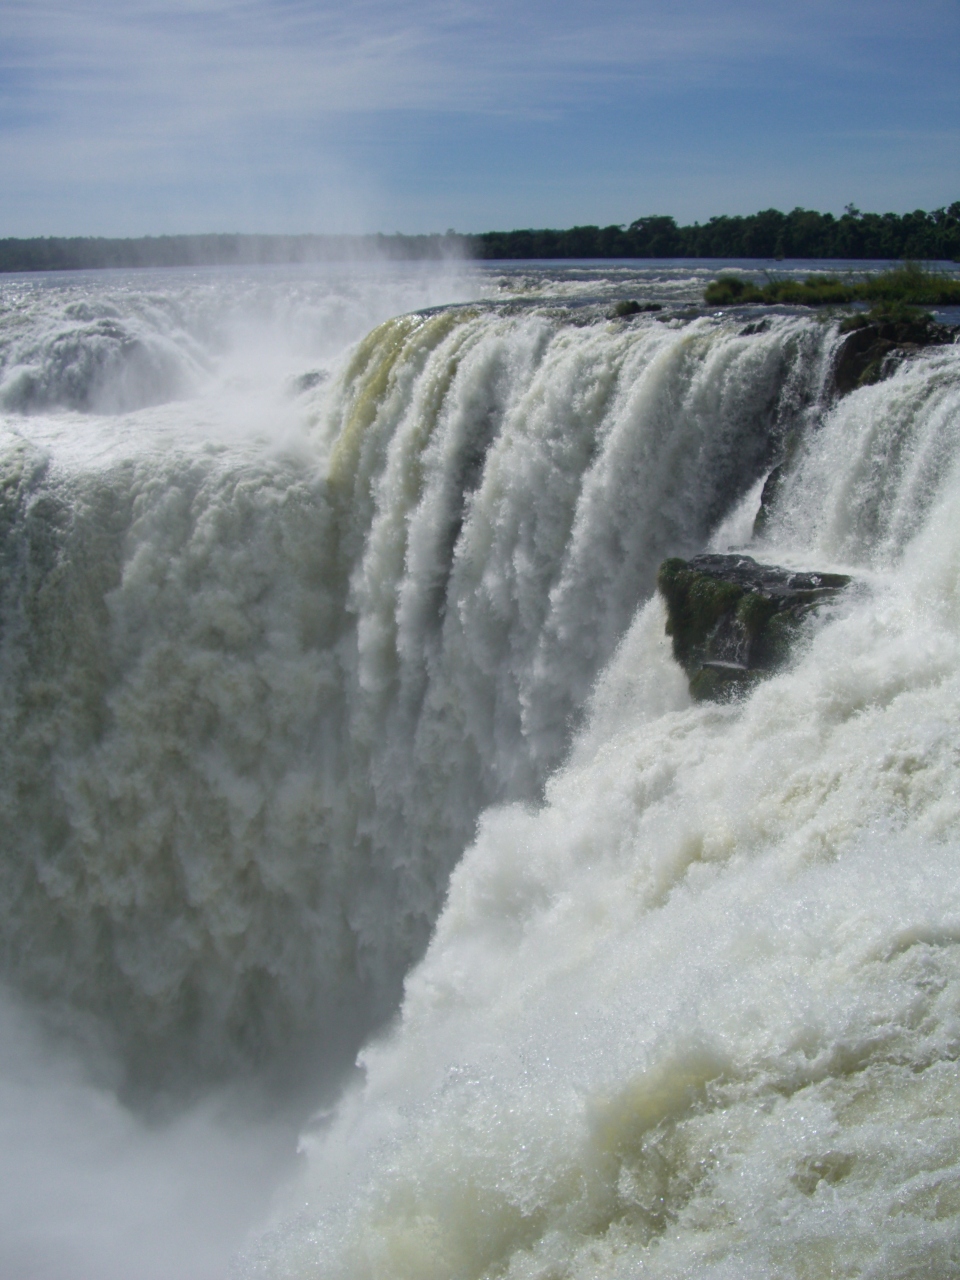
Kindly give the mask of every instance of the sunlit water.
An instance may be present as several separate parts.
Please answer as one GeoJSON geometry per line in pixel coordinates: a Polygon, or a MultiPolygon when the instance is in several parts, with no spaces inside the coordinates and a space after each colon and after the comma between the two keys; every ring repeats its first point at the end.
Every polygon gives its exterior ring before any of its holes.
{"type": "Polygon", "coordinates": [[[829,317],[695,313],[709,264],[520,265],[430,272],[418,267],[89,274],[7,279],[0,287],[0,888],[0,1276],[437,1278],[960,1276],[960,749],[960,345],[923,351],[884,382],[835,402],[829,384],[838,331],[829,317]],[[736,545],[767,561],[852,573],[856,585],[810,626],[789,667],[739,703],[694,706],[670,650],[653,578],[664,557],[736,545]],[[794,461],[760,541],[751,532],[764,476],[786,450],[794,461]],[[609,320],[618,297],[661,303],[662,312],[609,320]]]}

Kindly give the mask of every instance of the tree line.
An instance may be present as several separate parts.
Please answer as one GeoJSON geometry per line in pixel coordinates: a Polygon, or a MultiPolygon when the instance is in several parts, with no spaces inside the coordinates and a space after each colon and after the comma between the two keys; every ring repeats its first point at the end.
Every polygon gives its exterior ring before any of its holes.
{"type": "Polygon", "coordinates": [[[386,259],[423,260],[463,256],[462,237],[450,233],[442,235],[256,235],[234,234],[170,235],[137,238],[65,237],[12,238],[0,239],[0,272],[11,272],[144,267],[185,267],[211,265],[291,264],[312,262],[386,259]]]}
{"type": "Polygon", "coordinates": [[[284,264],[343,260],[514,259],[639,258],[852,259],[960,260],[960,204],[959,200],[943,208],[900,215],[864,213],[849,204],[841,217],[798,208],[787,214],[772,208],[750,216],[715,216],[705,223],[681,226],[669,215],[649,215],[626,225],[496,231],[477,234],[336,236],[330,235],[274,236],[223,234],[112,239],[89,237],[0,238],[0,273],[78,269],[217,265],[284,264]]]}
{"type": "Polygon", "coordinates": [[[628,226],[576,227],[566,231],[536,230],[485,233],[471,238],[477,243],[472,256],[479,258],[750,258],[960,260],[960,201],[929,212],[920,210],[902,215],[863,213],[850,204],[841,217],[798,208],[786,214],[773,208],[749,216],[717,216],[704,223],[679,227],[673,217],[656,215],[639,218],[628,226]]]}

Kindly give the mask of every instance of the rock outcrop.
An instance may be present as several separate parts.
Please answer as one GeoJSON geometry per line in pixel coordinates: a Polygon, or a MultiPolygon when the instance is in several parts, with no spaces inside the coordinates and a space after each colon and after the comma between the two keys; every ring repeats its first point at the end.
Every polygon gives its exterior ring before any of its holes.
{"type": "Polygon", "coordinates": [[[839,349],[833,372],[833,386],[836,394],[842,396],[861,386],[872,384],[893,372],[900,359],[924,347],[949,344],[955,341],[956,331],[951,327],[939,324],[923,313],[873,317],[863,314],[850,317],[841,324],[841,333],[846,332],[847,336],[839,349]]]}
{"type": "Polygon", "coordinates": [[[804,618],[821,604],[834,597],[852,581],[847,575],[797,571],[757,563],[752,557],[735,554],[701,554],[688,561],[675,558],[663,562],[658,573],[657,585],[668,609],[667,632],[672,638],[675,657],[689,676],[691,693],[698,699],[723,700],[776,668],[786,659],[804,618]]]}
{"type": "MultiPolygon", "coordinates": [[[[860,387],[870,385],[891,375],[901,362],[925,347],[949,345],[960,340],[960,327],[941,324],[916,308],[903,307],[849,315],[841,322],[839,331],[844,338],[837,351],[828,388],[834,397],[841,397],[860,387]]],[[[762,533],[768,521],[780,489],[792,467],[799,440],[798,435],[792,434],[785,439],[782,459],[770,471],[764,484],[753,531],[755,535],[762,533]]],[[[742,335],[758,331],[762,321],[741,330],[742,335]]]]}
{"type": "Polygon", "coordinates": [[[659,312],[663,310],[663,304],[653,302],[641,303],[636,300],[623,300],[616,303],[608,315],[608,319],[627,318],[638,314],[659,312]]]}

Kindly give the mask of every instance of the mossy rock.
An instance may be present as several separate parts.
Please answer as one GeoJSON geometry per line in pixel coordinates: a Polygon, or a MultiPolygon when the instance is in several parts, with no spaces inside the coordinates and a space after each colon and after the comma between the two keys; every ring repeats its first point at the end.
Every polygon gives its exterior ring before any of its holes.
{"type": "Polygon", "coordinates": [[[719,663],[708,663],[699,669],[689,682],[690,692],[696,701],[726,702],[736,700],[763,678],[763,673],[719,663]]]}
{"type": "Polygon", "coordinates": [[[723,700],[738,693],[787,661],[805,617],[821,603],[833,597],[851,582],[847,575],[796,572],[776,566],[760,565],[749,556],[704,554],[687,561],[676,558],[663,562],[658,573],[658,588],[667,606],[666,633],[672,637],[674,655],[689,677],[691,693],[698,699],[723,700]]]}
{"type": "Polygon", "coordinates": [[[659,312],[663,310],[662,304],[649,302],[641,303],[636,300],[621,300],[615,304],[608,316],[609,319],[626,318],[639,314],[659,312]]]}
{"type": "Polygon", "coordinates": [[[846,336],[838,351],[833,372],[833,387],[836,394],[842,396],[858,388],[876,383],[890,374],[904,357],[923,347],[951,344],[956,338],[953,328],[936,323],[929,314],[902,304],[880,304],[868,313],[858,313],[842,320],[838,331],[846,336]]]}
{"type": "Polygon", "coordinates": [[[658,572],[657,585],[668,606],[667,634],[672,637],[674,656],[689,673],[691,666],[698,668],[706,639],[722,618],[733,613],[743,593],[741,586],[698,572],[691,563],[677,558],[664,561],[658,572]]]}

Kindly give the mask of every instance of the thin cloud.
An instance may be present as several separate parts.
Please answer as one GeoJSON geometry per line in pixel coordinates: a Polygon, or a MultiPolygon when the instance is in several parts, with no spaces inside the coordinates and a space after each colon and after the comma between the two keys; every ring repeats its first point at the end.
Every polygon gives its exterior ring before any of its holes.
{"type": "MultiPolygon", "coordinates": [[[[843,45],[858,25],[849,18],[865,6],[850,5],[840,19],[830,7],[744,3],[722,6],[698,0],[599,1],[588,7],[578,4],[440,3],[402,4],[368,0],[346,5],[250,0],[231,4],[183,0],[160,6],[99,0],[57,5],[10,0],[0,7],[4,31],[2,64],[6,74],[16,72],[20,93],[93,116],[116,111],[118,103],[159,108],[169,126],[197,117],[212,125],[237,116],[396,110],[518,111],[560,105],[591,91],[601,98],[610,93],[610,76],[628,75],[641,87],[718,82],[731,71],[787,54],[829,58],[838,36],[843,45]]],[[[878,6],[873,5],[870,20],[876,30],[878,6]]]]}
{"type": "MultiPolygon", "coordinates": [[[[788,88],[816,108],[832,95],[846,103],[868,97],[878,83],[912,97],[955,94],[960,28],[955,0],[847,0],[766,0],[594,0],[588,7],[579,0],[351,0],[169,0],[165,3],[103,0],[0,0],[0,163],[7,178],[0,211],[13,209],[20,193],[89,190],[102,182],[114,193],[142,185],[268,183],[285,174],[306,190],[324,186],[313,171],[328,169],[347,181],[383,187],[383,202],[390,204],[391,138],[401,139],[410,163],[438,164],[431,141],[453,116],[463,121],[465,135],[504,138],[507,124],[528,148],[539,129],[563,129],[592,112],[599,128],[615,133],[626,115],[656,127],[704,94],[752,95],[759,115],[776,118],[775,104],[788,88]]],[[[492,174],[498,167],[495,146],[485,143],[492,174]]]]}

